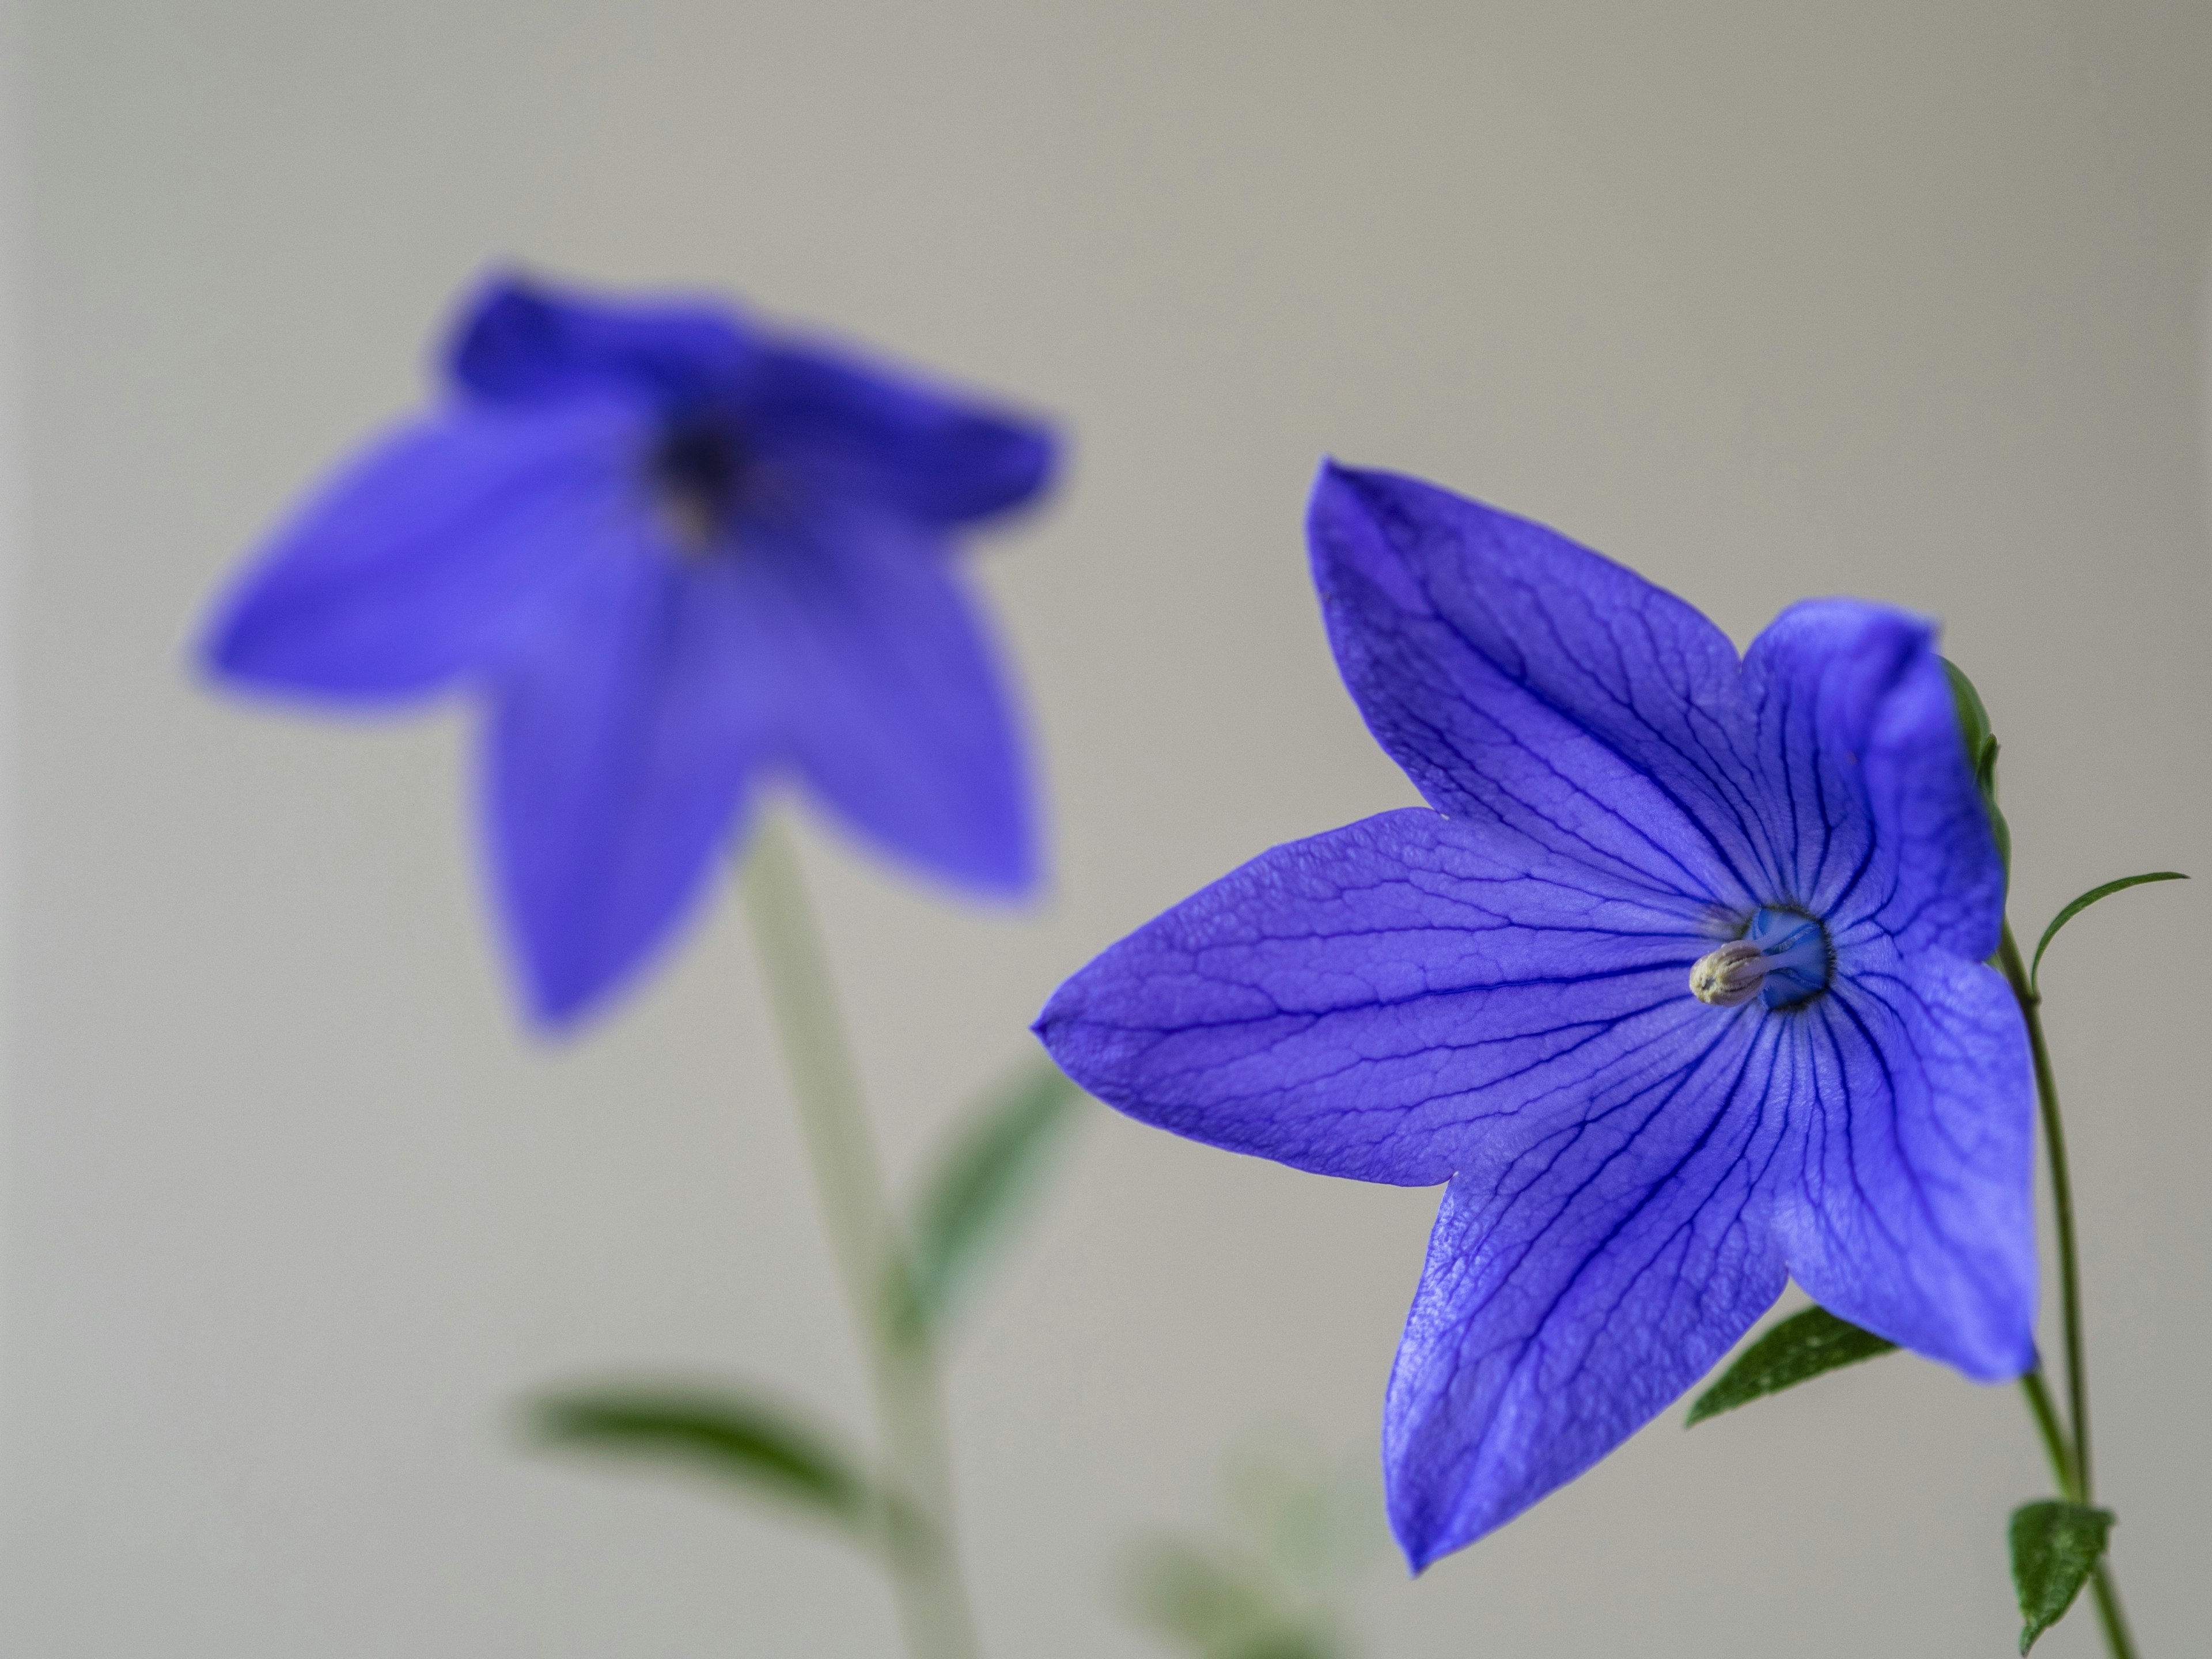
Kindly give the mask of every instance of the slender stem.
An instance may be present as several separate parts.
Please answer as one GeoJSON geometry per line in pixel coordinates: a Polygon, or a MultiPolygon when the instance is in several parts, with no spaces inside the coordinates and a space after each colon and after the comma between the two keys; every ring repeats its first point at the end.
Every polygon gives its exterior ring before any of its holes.
{"type": "Polygon", "coordinates": [[[2115,1659],[2137,1659],[2137,1651],[2122,1607],[2108,1560],[2100,1560],[2094,1571],[2091,1589],[2108,1650],[2115,1659]]]}
{"type": "Polygon", "coordinates": [[[2002,928],[2000,958],[2025,1018],[2030,1041],[2052,1190],[2059,1258],[2069,1418],[2071,1425],[2077,1503],[2094,1502],[2086,1363],[2084,1359],[2081,1300],[2070,1172],[2055,1079],[2039,1014],[2040,994],[2031,985],[2008,921],[2002,928]]]}
{"type": "MultiPolygon", "coordinates": [[[[2040,1018],[2040,994],[2032,985],[2008,920],[2001,934],[2000,961],[2023,1014],[2029,1036],[2052,1189],[2059,1259],[2070,1437],[2060,1423],[2039,1366],[2021,1379],[2063,1497],[2081,1505],[2094,1503],[2089,1452],[2089,1422],[2078,1255],[2070,1175],[2055,1077],[2040,1018]]],[[[2114,1659],[2137,1659],[2136,1650],[2108,1559],[2100,1561],[2093,1572],[2092,1592],[2106,1646],[2114,1659]]]]}
{"type": "Polygon", "coordinates": [[[2058,1418],[2039,1364],[2019,1379],[2054,1471],[2054,1475],[2062,1497],[2071,1502],[2081,1502],[2075,1476],[2073,1447],[2058,1418]]]}
{"type": "Polygon", "coordinates": [[[976,1651],[975,1635],[954,1537],[946,1427],[934,1352],[895,1328],[891,1289],[903,1249],[837,1007],[831,975],[793,849],[778,822],[762,823],[742,871],[741,884],[770,1006],[802,1125],[822,1211],[853,1320],[866,1353],[895,1509],[885,1519],[886,1553],[909,1651],[915,1659],[969,1659],[976,1651]]]}

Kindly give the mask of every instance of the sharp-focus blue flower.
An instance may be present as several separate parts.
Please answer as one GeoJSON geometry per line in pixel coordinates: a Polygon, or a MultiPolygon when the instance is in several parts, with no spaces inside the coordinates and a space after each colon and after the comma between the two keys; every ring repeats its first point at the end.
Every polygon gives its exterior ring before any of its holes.
{"type": "Polygon", "coordinates": [[[1410,1185],[1449,1182],[1386,1401],[1383,1448],[1392,1523],[1415,1568],[1471,1541],[1589,1467],[1695,1381],[1796,1279],[1836,1314],[1984,1381],[2014,1376],[2034,1360],[2030,1066],[2021,1016],[1987,958],[1998,944],[2004,879],[1929,623],[1854,600],[1815,600],[1786,611],[1739,659],[1724,635],[1692,607],[1549,531],[1407,478],[1328,468],[1309,520],[1313,564],[1340,666],[1373,732],[1435,808],[1395,811],[1262,855],[1111,948],[1055,994],[1037,1030],[1076,1080],[1141,1121],[1311,1171],[1410,1185]]]}
{"type": "Polygon", "coordinates": [[[252,687],[347,705],[393,704],[459,685],[487,703],[481,766],[486,848],[501,911],[534,1012],[564,1023],[623,979],[667,935],[744,820],[763,779],[788,771],[864,837],[934,873],[976,889],[1019,894],[1034,883],[1033,825],[1025,769],[994,654],[948,560],[955,527],[1031,497],[1047,481],[1053,443],[1039,427],[808,343],[764,334],[727,308],[701,303],[611,303],[499,282],[467,308],[447,356],[451,393],[441,406],[377,443],[304,506],[224,602],[205,648],[213,672],[252,687]]]}

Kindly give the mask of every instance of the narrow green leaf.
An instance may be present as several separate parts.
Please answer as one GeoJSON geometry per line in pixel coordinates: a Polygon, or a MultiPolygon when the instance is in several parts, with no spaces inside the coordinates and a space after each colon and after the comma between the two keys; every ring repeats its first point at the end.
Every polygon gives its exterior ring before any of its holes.
{"type": "Polygon", "coordinates": [[[2014,1511],[2010,1522],[2009,1536],[2013,1574],[2023,1624],[2018,1650],[2025,1656],[2040,1635],[2063,1617],[2106,1549],[2115,1518],[2112,1511],[2054,1500],[2028,1503],[2014,1511]]]}
{"type": "Polygon", "coordinates": [[[1084,1094],[1049,1059],[1041,1059],[986,1097],[959,1127],[926,1179],[912,1218],[905,1279],[890,1285],[890,1312],[894,1328],[911,1340],[942,1331],[973,1291],[988,1259],[1010,1237],[1050,1170],[1084,1094]]]}
{"type": "Polygon", "coordinates": [[[2034,952],[2029,976],[2031,990],[2036,989],[2040,961],[2057,933],[2075,915],[2104,898],[2130,888],[2145,884],[2190,878],[2184,873],[2174,872],[2154,872],[2120,878],[2094,888],[2066,905],[2046,927],[2034,952]]]}
{"type": "Polygon", "coordinates": [[[2011,845],[2008,825],[1997,801],[1996,771],[1999,749],[1985,707],[1969,678],[1954,663],[1944,658],[1943,662],[1973,775],[1983,801],[2008,885],[2011,845]]]}
{"type": "Polygon", "coordinates": [[[541,1444],[680,1466],[823,1518],[856,1535],[869,1535],[879,1515],[877,1493],[850,1457],[787,1407],[741,1386],[708,1389],[665,1385],[572,1389],[544,1394],[528,1402],[530,1431],[541,1444]]]}
{"type": "Polygon", "coordinates": [[[1725,1373],[1692,1403],[1686,1426],[1834,1370],[1896,1351],[1896,1345],[1814,1306],[1782,1321],[1753,1342],[1725,1373]]]}

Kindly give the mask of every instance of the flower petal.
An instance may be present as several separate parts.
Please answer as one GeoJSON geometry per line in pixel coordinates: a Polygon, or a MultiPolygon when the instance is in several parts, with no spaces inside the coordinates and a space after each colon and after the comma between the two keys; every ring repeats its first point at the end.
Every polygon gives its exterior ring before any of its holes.
{"type": "Polygon", "coordinates": [[[812,497],[946,524],[997,512],[1035,495],[1048,481],[1054,454],[1050,433],[1037,424],[817,345],[760,345],[743,319],[727,307],[703,301],[612,302],[508,277],[493,281],[465,313],[447,355],[451,374],[465,390],[491,403],[536,404],[612,391],[643,394],[661,408],[722,410],[763,463],[799,474],[812,497]]]}
{"type": "Polygon", "coordinates": [[[1573,857],[1600,860],[1642,880],[1746,909],[1763,902],[1778,860],[1759,820],[1750,720],[1730,644],[1700,613],[1629,572],[1543,528],[1408,478],[1328,465],[1316,485],[1308,522],[1314,570],[1342,674],[1377,739],[1441,811],[1505,823],[1573,857]]]}
{"type": "Polygon", "coordinates": [[[1687,970],[1713,941],[1699,934],[1703,908],[1558,855],[1497,824],[1462,825],[1425,809],[1407,809],[1270,851],[1115,945],[1059,989],[1036,1024],[1040,1036],[1071,1077],[1126,1113],[1189,1137],[1319,1172],[1416,1186],[1446,1181],[1487,1145],[1521,1144],[1620,1098],[1697,1052],[1727,1017],[1688,994],[1687,970]]]}
{"type": "Polygon", "coordinates": [[[607,301],[514,277],[492,278],[464,309],[447,348],[447,370],[459,387],[494,403],[533,404],[610,391],[643,393],[660,405],[696,404],[722,395],[748,371],[755,360],[753,338],[738,314],[726,305],[702,300],[607,301]]]}
{"type": "Polygon", "coordinates": [[[1415,1570],[1484,1534],[1595,1462],[1699,1377],[1773,1302],[1786,1281],[1758,1177],[1784,1133],[1781,1109],[1767,1088],[1784,1023],[1747,1008],[1705,1022],[1703,1042],[1673,1066],[1535,1139],[1493,1148],[1448,1188],[1385,1401],[1383,1455],[1389,1510],[1399,1540],[1415,1570]]]}
{"type": "Polygon", "coordinates": [[[2014,1377],[2033,1364],[2037,1269],[2032,1193],[2033,1083],[2023,1021],[2008,988],[1996,970],[1935,951],[1905,957],[1869,951],[1814,1004],[1792,1081],[1793,1142],[1775,1169],[1776,1228],[1792,1273],[1817,1300],[1841,1316],[1985,1382],[2014,1377]]]}
{"type": "Polygon", "coordinates": [[[1054,442],[1044,427],[817,347],[779,347],[764,353],[747,382],[738,417],[760,444],[764,459],[801,468],[816,489],[933,523],[951,523],[994,513],[1027,499],[1045,487],[1054,463],[1054,442]]]}
{"type": "Polygon", "coordinates": [[[1966,757],[1931,623],[1892,609],[1832,599],[1793,605],[1764,631],[1746,654],[1745,683],[1757,710],[1771,810],[1792,850],[1787,898],[1827,919],[1839,950],[1875,933],[1896,936],[1908,951],[1939,948],[1978,962],[1996,951],[2002,923],[2004,872],[1966,757]]]}
{"type": "Polygon", "coordinates": [[[279,690],[341,700],[386,700],[434,690],[459,674],[489,666],[540,605],[550,603],[638,515],[634,462],[641,427],[635,410],[602,401],[524,416],[462,409],[401,428],[312,499],[224,599],[202,649],[210,671],[228,678],[279,690]]]}
{"type": "Polygon", "coordinates": [[[737,653],[738,587],[720,560],[680,561],[654,544],[599,568],[565,612],[535,631],[525,652],[495,684],[483,761],[489,854],[505,921],[534,1012],[547,1024],[565,1024],[633,974],[684,913],[745,805],[747,775],[763,753],[737,653]]]}
{"type": "Polygon", "coordinates": [[[1036,862],[1029,781],[1001,672],[980,619],[933,544],[894,524],[846,519],[793,526],[776,540],[757,537],[736,550],[732,562],[742,592],[744,672],[774,750],[863,836],[940,876],[984,890],[1018,896],[1034,886],[1036,862]]]}

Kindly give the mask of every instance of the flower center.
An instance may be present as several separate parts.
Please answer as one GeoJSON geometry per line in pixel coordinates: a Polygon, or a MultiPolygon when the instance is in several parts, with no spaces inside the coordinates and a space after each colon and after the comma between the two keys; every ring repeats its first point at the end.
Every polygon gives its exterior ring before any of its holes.
{"type": "Polygon", "coordinates": [[[721,539],[746,485],[750,458],[741,435],[728,421],[708,415],[695,415],[676,418],[662,432],[649,461],[651,483],[664,520],[681,548],[689,552],[704,552],[721,539]]]}
{"type": "Polygon", "coordinates": [[[1743,934],[1701,957],[1690,971],[1690,990],[1702,1002],[1723,1007],[1738,1006],[1757,994],[1771,1010],[1806,1003],[1828,987],[1833,957],[1825,927],[1815,918],[1793,908],[1764,906],[1753,914],[1743,934]]]}

